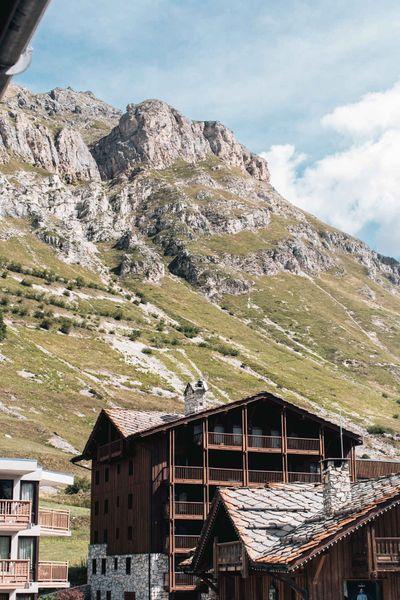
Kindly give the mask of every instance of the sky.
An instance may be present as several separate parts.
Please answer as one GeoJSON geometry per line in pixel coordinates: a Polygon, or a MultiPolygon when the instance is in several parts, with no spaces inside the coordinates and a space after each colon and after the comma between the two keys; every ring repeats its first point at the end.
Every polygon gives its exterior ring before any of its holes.
{"type": "Polygon", "coordinates": [[[317,0],[112,0],[53,0],[32,42],[34,50],[33,64],[17,81],[38,92],[68,86],[78,90],[91,90],[99,97],[122,109],[129,103],[160,97],[192,119],[219,120],[232,129],[242,143],[269,160],[272,184],[292,202],[351,234],[361,238],[381,253],[400,258],[400,66],[400,2],[390,0],[317,0]]]}

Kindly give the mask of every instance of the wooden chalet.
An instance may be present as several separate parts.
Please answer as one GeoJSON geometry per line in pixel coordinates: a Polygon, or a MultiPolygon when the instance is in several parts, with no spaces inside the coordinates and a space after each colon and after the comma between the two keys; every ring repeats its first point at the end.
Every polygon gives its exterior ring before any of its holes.
{"type": "Polygon", "coordinates": [[[221,489],[214,501],[193,558],[185,562],[188,568],[208,583],[217,593],[220,600],[327,600],[339,599],[354,600],[394,600],[400,598],[400,475],[350,483],[347,465],[337,467],[330,464],[325,472],[323,484],[309,485],[274,484],[261,488],[231,488],[221,489]],[[331,481],[334,470],[347,471],[348,485],[341,478],[331,481]],[[337,493],[339,502],[330,502],[337,493]]]}
{"type": "MultiPolygon", "coordinates": [[[[91,551],[89,563],[89,581],[99,600],[105,585],[113,586],[112,572],[108,584],[100,576],[97,556],[101,557],[105,578],[118,564],[118,556],[129,562],[125,575],[131,574],[131,557],[148,557],[148,586],[152,585],[152,576],[164,568],[163,590],[166,598],[197,598],[197,591],[206,589],[195,576],[184,571],[179,565],[197,545],[212,502],[220,488],[257,488],[268,484],[317,483],[321,481],[323,461],[327,458],[347,457],[352,481],[357,479],[355,448],[362,441],[359,436],[267,392],[214,408],[205,408],[205,387],[199,382],[187,387],[185,394],[185,415],[115,409],[102,410],[80,459],[92,460],[91,551]],[[166,561],[151,565],[151,557],[166,561]]],[[[124,597],[125,593],[137,593],[129,577],[124,584],[118,571],[118,590],[112,597],[124,597]]],[[[365,465],[363,476],[368,476],[369,466],[365,465]]]]}

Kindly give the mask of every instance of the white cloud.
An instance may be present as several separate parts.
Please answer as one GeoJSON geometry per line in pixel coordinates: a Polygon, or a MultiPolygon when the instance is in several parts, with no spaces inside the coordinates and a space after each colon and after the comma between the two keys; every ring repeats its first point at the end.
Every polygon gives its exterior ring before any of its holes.
{"type": "Polygon", "coordinates": [[[400,128],[400,82],[397,82],[392,88],[384,92],[370,93],[363,96],[359,102],[357,102],[338,107],[333,111],[322,118],[321,123],[325,126],[330,127],[343,134],[349,134],[355,137],[367,137],[384,132],[388,129],[393,127],[400,128]]]}
{"type": "Polygon", "coordinates": [[[321,120],[322,124],[331,128],[339,134],[350,134],[354,137],[346,148],[334,154],[330,154],[302,169],[306,156],[297,152],[293,145],[273,146],[264,156],[269,161],[272,183],[287,199],[329,223],[351,234],[363,237],[381,252],[400,257],[400,82],[385,92],[365,95],[359,102],[337,108],[321,120]]]}

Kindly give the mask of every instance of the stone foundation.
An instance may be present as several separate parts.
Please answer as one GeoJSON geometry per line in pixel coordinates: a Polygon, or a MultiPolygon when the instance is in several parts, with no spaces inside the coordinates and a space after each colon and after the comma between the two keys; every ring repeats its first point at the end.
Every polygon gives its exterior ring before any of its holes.
{"type": "Polygon", "coordinates": [[[91,587],[91,600],[97,600],[97,592],[101,591],[101,600],[106,600],[106,593],[111,591],[111,600],[124,600],[124,592],[135,592],[137,600],[168,600],[169,594],[164,589],[164,574],[168,572],[168,557],[164,554],[150,554],[151,579],[150,584],[151,591],[149,595],[149,554],[122,555],[114,556],[107,555],[107,544],[89,545],[88,568],[88,582],[91,587]],[[126,574],[126,558],[131,558],[131,575],[126,574]],[[106,559],[106,573],[102,574],[102,559],[106,559]],[[96,558],[97,570],[93,575],[93,562],[96,558]],[[115,560],[117,560],[117,569],[115,569],[115,560]]]}

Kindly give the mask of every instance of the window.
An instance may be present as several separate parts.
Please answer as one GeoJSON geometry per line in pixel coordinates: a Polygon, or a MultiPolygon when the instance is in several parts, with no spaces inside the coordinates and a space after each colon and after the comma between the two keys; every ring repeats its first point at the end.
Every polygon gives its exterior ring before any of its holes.
{"type": "Polygon", "coordinates": [[[135,592],[124,592],[124,600],[136,600],[136,596],[135,592]]]}
{"type": "Polygon", "coordinates": [[[108,482],[109,480],[109,469],[107,466],[105,469],[105,482],[108,482]]]}
{"type": "Polygon", "coordinates": [[[131,559],[132,558],[128,557],[126,559],[126,574],[129,575],[131,574],[131,559]]]}
{"type": "Polygon", "coordinates": [[[105,499],[104,502],[104,514],[108,514],[109,504],[108,499],[105,499]]]}
{"type": "Polygon", "coordinates": [[[101,600],[101,591],[99,590],[97,590],[96,595],[96,600],[101,600]]]}
{"type": "Polygon", "coordinates": [[[95,575],[97,574],[97,561],[96,559],[92,559],[92,574],[95,575]]]}
{"type": "Polygon", "coordinates": [[[106,574],[106,570],[107,562],[105,558],[102,558],[101,563],[101,574],[104,575],[106,574]]]}
{"type": "Polygon", "coordinates": [[[116,540],[119,540],[119,537],[120,531],[118,527],[116,529],[116,540]]]}
{"type": "Polygon", "coordinates": [[[127,535],[128,540],[132,540],[133,536],[133,531],[132,526],[128,526],[127,535]]]}
{"type": "Polygon", "coordinates": [[[9,536],[0,536],[0,559],[10,559],[11,547],[11,537],[9,536]]]}
{"type": "MultiPolygon", "coordinates": [[[[99,471],[100,470],[96,470],[95,473],[95,484],[98,485],[99,483],[100,478],[99,471]]],[[[99,593],[99,592],[100,591],[96,592],[99,593]]]]}
{"type": "Polygon", "coordinates": [[[116,556],[114,559],[114,570],[117,571],[118,569],[118,559],[116,556]]]}
{"type": "Polygon", "coordinates": [[[120,475],[121,471],[121,466],[119,462],[117,465],[117,475],[120,475]]]}
{"type": "Polygon", "coordinates": [[[133,505],[133,497],[132,493],[129,493],[128,496],[128,509],[132,509],[133,505]]]}
{"type": "Polygon", "coordinates": [[[116,506],[119,507],[120,505],[120,498],[118,495],[116,498],[116,506]]]}
{"type": "Polygon", "coordinates": [[[0,479],[0,498],[3,499],[7,499],[9,500],[13,498],[13,480],[0,479]]]}
{"type": "Polygon", "coordinates": [[[94,508],[94,512],[95,516],[98,516],[99,512],[99,502],[97,501],[95,501],[94,508]]]}
{"type": "Polygon", "coordinates": [[[109,530],[105,529],[103,531],[103,543],[106,544],[108,543],[108,531],[109,530]]]}
{"type": "Polygon", "coordinates": [[[129,460],[128,471],[128,473],[130,476],[133,475],[133,460],[129,460]]]}
{"type": "Polygon", "coordinates": [[[29,560],[32,567],[35,558],[37,538],[35,537],[22,537],[22,536],[18,538],[18,559],[25,560],[29,560]]]}
{"type": "Polygon", "coordinates": [[[98,532],[99,531],[95,530],[93,536],[93,542],[94,544],[98,544],[98,532]]]}
{"type": "Polygon", "coordinates": [[[109,589],[106,593],[106,600],[111,600],[111,592],[109,589]]]}

